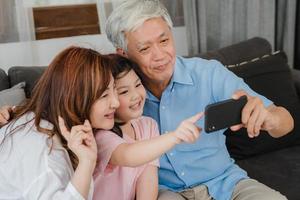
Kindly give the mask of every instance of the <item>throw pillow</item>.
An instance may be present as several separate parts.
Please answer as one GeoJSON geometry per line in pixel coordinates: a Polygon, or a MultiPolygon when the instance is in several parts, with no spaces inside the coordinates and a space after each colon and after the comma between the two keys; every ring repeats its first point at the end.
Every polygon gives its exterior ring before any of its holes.
{"type": "Polygon", "coordinates": [[[18,105],[24,101],[26,99],[24,90],[25,84],[25,82],[21,82],[11,88],[4,90],[0,91],[0,107],[4,106],[5,105],[12,105],[10,106],[18,105]]]}
{"type": "Polygon", "coordinates": [[[259,154],[268,152],[294,145],[300,144],[300,104],[287,61],[286,55],[282,52],[276,54],[267,56],[260,59],[240,65],[235,65],[237,66],[228,68],[238,76],[243,78],[246,83],[255,91],[273,101],[275,105],[284,107],[289,110],[294,119],[295,125],[294,130],[290,133],[280,138],[273,138],[266,132],[262,131],[258,137],[254,138],[249,138],[246,129],[242,129],[236,132],[234,132],[229,129],[225,132],[226,138],[226,145],[232,157],[236,159],[242,159],[259,154]]]}

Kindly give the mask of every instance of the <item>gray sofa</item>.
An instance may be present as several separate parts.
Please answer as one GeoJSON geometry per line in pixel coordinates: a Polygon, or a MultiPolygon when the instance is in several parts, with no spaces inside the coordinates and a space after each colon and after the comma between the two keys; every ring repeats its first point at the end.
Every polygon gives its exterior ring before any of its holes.
{"type": "MultiPolygon", "coordinates": [[[[255,38],[214,51],[204,53],[196,56],[209,59],[217,59],[239,76],[240,76],[255,90],[271,99],[275,104],[286,107],[292,114],[295,120],[295,129],[290,134],[279,139],[270,138],[267,133],[261,133],[259,137],[254,139],[248,138],[244,129],[236,133],[232,133],[229,129],[225,132],[227,140],[227,147],[232,156],[240,166],[246,170],[250,177],[254,178],[279,191],[290,199],[300,199],[300,195],[299,191],[300,187],[300,113],[300,71],[290,69],[287,64],[287,59],[284,52],[272,53],[270,44],[265,40],[261,38],[255,38]]],[[[27,97],[30,97],[31,92],[35,82],[43,72],[45,67],[14,67],[9,68],[8,75],[2,70],[0,70],[0,93],[5,90],[18,83],[24,81],[26,82],[25,91],[27,97]]]]}

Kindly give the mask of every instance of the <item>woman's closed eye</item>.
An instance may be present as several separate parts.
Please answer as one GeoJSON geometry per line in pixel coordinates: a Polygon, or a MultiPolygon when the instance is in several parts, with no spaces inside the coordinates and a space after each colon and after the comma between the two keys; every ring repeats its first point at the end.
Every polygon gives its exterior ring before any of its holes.
{"type": "Polygon", "coordinates": [[[103,93],[100,98],[100,99],[108,97],[108,93],[103,93]]]}

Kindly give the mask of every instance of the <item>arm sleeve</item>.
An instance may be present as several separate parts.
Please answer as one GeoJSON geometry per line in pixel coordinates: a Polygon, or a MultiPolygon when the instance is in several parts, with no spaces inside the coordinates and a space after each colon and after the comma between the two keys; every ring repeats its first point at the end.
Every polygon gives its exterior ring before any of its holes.
{"type": "Polygon", "coordinates": [[[98,173],[102,173],[107,169],[112,169],[115,167],[111,165],[110,166],[109,162],[113,152],[119,145],[126,142],[125,140],[114,133],[110,131],[100,131],[96,133],[96,140],[98,151],[98,159],[94,174],[95,177],[98,173]]]}
{"type": "MultiPolygon", "coordinates": [[[[34,199],[65,200],[84,200],[83,196],[82,196],[72,184],[71,182],[65,183],[66,182],[60,178],[56,173],[50,170],[47,171],[47,172],[43,174],[34,181],[25,192],[24,196],[24,200],[25,199],[31,200],[34,199]]],[[[88,199],[91,200],[92,198],[92,189],[90,189],[89,195],[88,199]]]]}

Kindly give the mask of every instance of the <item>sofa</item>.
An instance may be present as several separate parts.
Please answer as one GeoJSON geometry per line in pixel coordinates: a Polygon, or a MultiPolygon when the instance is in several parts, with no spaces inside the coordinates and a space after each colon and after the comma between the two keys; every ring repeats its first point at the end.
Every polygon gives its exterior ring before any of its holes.
{"type": "MultiPolygon", "coordinates": [[[[243,78],[246,83],[257,92],[265,96],[274,102],[277,106],[283,106],[288,109],[294,118],[295,126],[294,130],[286,136],[275,139],[271,137],[266,133],[262,131],[259,137],[253,139],[248,137],[245,128],[233,133],[230,129],[225,131],[227,148],[231,155],[239,166],[247,171],[249,176],[279,191],[289,199],[295,200],[300,199],[299,187],[300,181],[300,70],[291,69],[287,63],[287,58],[284,52],[272,52],[272,48],[268,41],[262,38],[254,38],[220,49],[196,55],[193,56],[209,59],[216,59],[235,74],[243,78]]],[[[0,68],[0,106],[8,104],[13,105],[29,97],[36,82],[46,68],[47,67],[35,66],[28,67],[20,66],[12,66],[7,73],[0,68]]]]}

